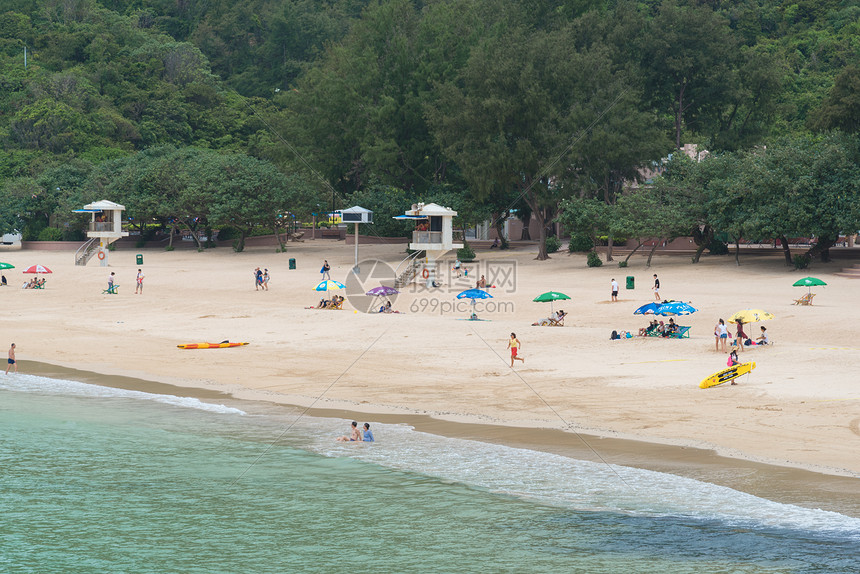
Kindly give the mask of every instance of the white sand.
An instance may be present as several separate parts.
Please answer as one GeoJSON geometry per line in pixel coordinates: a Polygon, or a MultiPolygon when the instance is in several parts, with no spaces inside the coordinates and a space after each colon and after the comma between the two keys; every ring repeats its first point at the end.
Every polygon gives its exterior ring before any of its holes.
{"type": "MultiPolygon", "coordinates": [[[[469,310],[441,310],[432,303],[453,305],[456,288],[436,290],[409,289],[394,300],[400,315],[381,315],[338,311],[303,309],[320,299],[314,291],[323,257],[333,265],[332,278],[345,281],[352,267],[353,247],[340,242],[318,240],[292,245],[288,254],[275,254],[273,248],[253,248],[240,255],[222,247],[206,253],[145,251],[145,294],[134,295],[135,251],[113,252],[110,267],[74,267],[73,252],[6,251],[0,257],[18,268],[4,272],[11,286],[0,289],[3,320],[1,346],[17,343],[18,357],[98,372],[226,391],[241,397],[372,412],[429,414],[449,420],[584,430],[592,433],[717,449],[722,454],[837,473],[860,475],[860,342],[860,281],[834,276],[842,264],[819,265],[805,273],[789,271],[778,256],[743,256],[739,268],[730,257],[708,258],[694,267],[686,256],[656,257],[650,270],[636,255],[626,270],[612,264],[589,270],[583,256],[555,255],[551,261],[537,262],[532,249],[480,252],[481,265],[517,262],[515,290],[491,289],[497,303],[509,306],[505,312],[480,312],[481,322],[463,321],[469,310]],[[777,317],[765,324],[775,346],[746,351],[740,359],[757,361],[757,368],[737,384],[699,390],[700,380],[725,367],[726,354],[714,350],[713,327],[717,320],[745,307],[766,309],[777,317]],[[677,322],[692,326],[691,340],[640,339],[609,341],[612,329],[638,331],[648,318],[631,315],[636,307],[652,300],[653,272],[661,277],[663,298],[691,301],[700,311],[677,322]],[[549,290],[563,291],[575,299],[554,305],[571,313],[564,328],[531,327],[530,323],[549,314],[550,305],[531,302],[536,295],[549,290]],[[45,291],[21,290],[22,269],[37,262],[53,268],[45,291]],[[810,308],[791,305],[806,291],[791,284],[807,274],[826,280],[810,308]],[[249,341],[248,347],[218,350],[178,350],[177,343],[249,341]],[[511,330],[518,334],[526,362],[510,370],[506,343],[511,330]],[[267,266],[272,276],[269,292],[255,292],[251,270],[267,266]],[[117,272],[120,295],[102,295],[110,270],[117,272]],[[621,283],[620,302],[610,303],[610,278],[621,283]],[[624,289],[626,275],[636,276],[636,290],[624,289]],[[288,271],[288,258],[297,258],[299,270],[288,271]]],[[[377,257],[396,265],[403,257],[402,246],[362,246],[361,258],[377,257]]],[[[757,337],[760,327],[753,323],[746,332],[757,337]]]]}

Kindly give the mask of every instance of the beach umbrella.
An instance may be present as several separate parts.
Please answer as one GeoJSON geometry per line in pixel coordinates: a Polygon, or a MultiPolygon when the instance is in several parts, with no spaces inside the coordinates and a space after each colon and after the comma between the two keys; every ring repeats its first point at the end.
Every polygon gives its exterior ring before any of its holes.
{"type": "Polygon", "coordinates": [[[670,301],[659,305],[659,306],[655,314],[664,316],[673,315],[689,315],[696,312],[698,310],[688,303],[677,301],[670,301]]]}
{"type": "Polygon", "coordinates": [[[319,283],[315,288],[316,291],[330,291],[344,289],[345,285],[339,282],[332,280],[324,280],[319,283]]]}
{"type": "Polygon", "coordinates": [[[462,292],[457,295],[456,298],[461,299],[467,298],[472,300],[494,298],[489,293],[483,290],[472,288],[474,289],[469,289],[462,292]]]}
{"type": "Polygon", "coordinates": [[[382,285],[382,286],[374,288],[365,293],[370,296],[388,296],[396,294],[399,294],[399,291],[394,288],[382,285]]]}
{"type": "Polygon", "coordinates": [[[16,267],[15,266],[11,264],[3,262],[0,262],[0,270],[12,269],[16,267]]]}
{"type": "Polygon", "coordinates": [[[553,302],[557,300],[568,300],[571,298],[564,293],[550,291],[542,294],[533,299],[534,302],[551,302],[551,312],[553,312],[553,302]]]}
{"type": "MultiPolygon", "coordinates": [[[[456,298],[461,299],[470,299],[473,307],[476,305],[475,301],[478,299],[485,299],[494,298],[489,293],[483,290],[472,288],[474,289],[469,289],[462,292],[457,295],[456,298]]],[[[473,312],[474,315],[474,309],[473,312]]]]}
{"type": "Polygon", "coordinates": [[[661,304],[656,302],[652,302],[642,306],[635,310],[633,314],[636,315],[640,314],[645,315],[651,315],[656,314],[661,304]]]}
{"type": "Polygon", "coordinates": [[[774,318],[774,315],[761,309],[745,309],[735,313],[727,320],[731,323],[737,323],[739,319],[745,324],[749,323],[769,320],[774,318]]]}
{"type": "Polygon", "coordinates": [[[806,277],[793,283],[793,286],[806,286],[809,288],[809,292],[811,295],[811,286],[826,286],[827,284],[823,281],[817,278],[811,277],[806,277]]]}
{"type": "Polygon", "coordinates": [[[21,273],[53,273],[50,269],[44,266],[38,264],[29,267],[21,273]]]}

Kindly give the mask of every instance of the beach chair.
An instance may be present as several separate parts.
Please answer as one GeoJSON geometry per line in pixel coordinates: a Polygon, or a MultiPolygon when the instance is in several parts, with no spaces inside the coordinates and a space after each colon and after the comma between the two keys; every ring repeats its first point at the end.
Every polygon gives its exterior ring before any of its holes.
{"type": "Polygon", "coordinates": [[[690,326],[681,326],[679,325],[676,332],[670,335],[668,338],[674,338],[678,339],[689,338],[689,332],[691,328],[690,326]]]}
{"type": "Polygon", "coordinates": [[[109,287],[109,288],[102,291],[102,294],[118,294],[118,290],[119,286],[118,284],[115,284],[109,287]]]}
{"type": "Polygon", "coordinates": [[[561,317],[561,318],[557,320],[550,317],[546,326],[556,326],[563,327],[564,325],[564,317],[561,317]]]}
{"type": "Polygon", "coordinates": [[[337,304],[333,303],[329,304],[326,308],[327,309],[331,309],[342,310],[343,300],[342,298],[337,304]]]}
{"type": "Polygon", "coordinates": [[[808,293],[801,298],[794,301],[794,305],[803,305],[805,306],[812,305],[812,301],[815,295],[812,293],[808,293]]]}
{"type": "Polygon", "coordinates": [[[44,285],[45,284],[41,283],[33,286],[32,289],[44,289],[44,285]]]}

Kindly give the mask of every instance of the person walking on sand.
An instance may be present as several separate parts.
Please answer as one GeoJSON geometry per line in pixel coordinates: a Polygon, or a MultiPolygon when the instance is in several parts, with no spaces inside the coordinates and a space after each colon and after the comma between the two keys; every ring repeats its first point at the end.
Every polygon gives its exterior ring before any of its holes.
{"type": "Polygon", "coordinates": [[[143,282],[145,275],[142,269],[138,269],[136,280],[136,285],[135,294],[142,294],[143,290],[143,282]]]}
{"type": "Polygon", "coordinates": [[[108,291],[113,291],[114,288],[115,272],[111,272],[108,279],[108,291]]]}
{"type": "Polygon", "coordinates": [[[513,367],[515,359],[524,362],[524,358],[518,356],[518,350],[522,345],[513,331],[510,335],[510,339],[508,343],[508,347],[511,351],[511,367],[513,367]]]}
{"type": "Polygon", "coordinates": [[[255,281],[255,290],[259,290],[262,285],[262,272],[259,267],[256,267],[253,273],[255,281]]]}
{"type": "Polygon", "coordinates": [[[264,290],[268,291],[268,287],[269,277],[268,269],[264,269],[264,271],[262,277],[262,285],[264,289],[264,290]]]}
{"type": "Polygon", "coordinates": [[[17,373],[17,363],[15,355],[15,350],[16,346],[15,343],[12,343],[9,351],[8,352],[8,361],[6,370],[4,374],[8,374],[10,368],[14,365],[14,372],[17,373]]]}
{"type": "Polygon", "coordinates": [[[655,299],[656,301],[660,301],[661,299],[659,291],[660,291],[660,282],[656,273],[653,275],[654,279],[654,285],[653,289],[655,293],[655,299]]]}
{"type": "Polygon", "coordinates": [[[327,260],[324,260],[324,263],[322,267],[320,272],[322,275],[322,280],[331,280],[330,274],[330,270],[331,268],[327,260]]]}
{"type": "Polygon", "coordinates": [[[721,346],[723,352],[727,352],[727,347],[728,331],[723,319],[720,318],[717,325],[716,324],[714,332],[715,336],[715,350],[720,351],[721,346]]]}
{"type": "Polygon", "coordinates": [[[619,286],[615,278],[612,278],[611,283],[611,299],[614,303],[618,301],[617,296],[618,296],[619,286]]]}

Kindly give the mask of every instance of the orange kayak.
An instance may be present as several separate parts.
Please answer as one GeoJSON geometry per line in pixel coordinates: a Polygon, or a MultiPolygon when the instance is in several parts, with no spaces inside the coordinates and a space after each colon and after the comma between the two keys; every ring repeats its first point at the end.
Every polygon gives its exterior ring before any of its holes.
{"type": "Polygon", "coordinates": [[[224,348],[235,347],[242,346],[250,344],[246,342],[238,342],[234,343],[226,342],[224,343],[203,343],[191,344],[177,345],[178,348],[183,349],[205,349],[224,348]]]}

